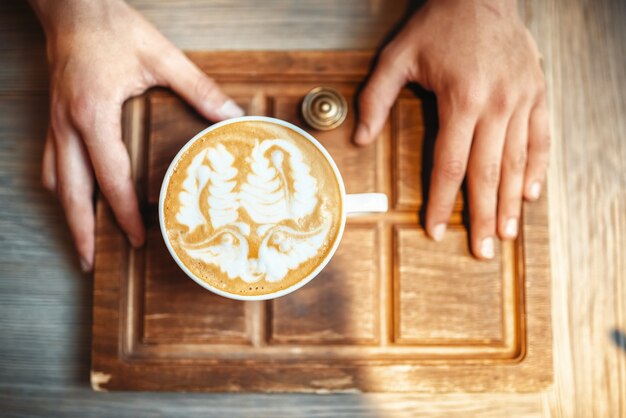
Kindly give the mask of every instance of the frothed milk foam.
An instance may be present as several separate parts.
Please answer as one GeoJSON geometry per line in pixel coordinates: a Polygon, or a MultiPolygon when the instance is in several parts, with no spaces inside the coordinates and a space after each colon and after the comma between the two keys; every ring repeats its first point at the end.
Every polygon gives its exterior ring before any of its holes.
{"type": "Polygon", "coordinates": [[[300,134],[286,127],[266,121],[240,121],[217,128],[195,141],[180,158],[172,172],[167,188],[163,211],[168,240],[183,264],[194,274],[212,286],[227,292],[242,295],[264,295],[288,288],[305,278],[324,260],[338,237],[343,209],[340,186],[331,166],[319,149],[300,134]]]}

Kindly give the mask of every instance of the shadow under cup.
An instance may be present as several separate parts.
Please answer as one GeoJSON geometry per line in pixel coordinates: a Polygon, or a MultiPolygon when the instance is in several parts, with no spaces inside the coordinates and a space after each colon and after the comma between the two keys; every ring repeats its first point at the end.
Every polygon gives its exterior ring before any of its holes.
{"type": "MultiPolygon", "coordinates": [[[[334,161],[326,149],[312,136],[302,129],[288,122],[276,118],[257,116],[245,116],[238,118],[231,119],[214,124],[200,132],[185,144],[173,159],[164,177],[160,192],[159,203],[159,222],[162,235],[169,252],[181,269],[193,280],[201,286],[210,291],[227,298],[241,300],[265,300],[277,298],[288,294],[302,287],[318,275],[330,261],[339,246],[344,230],[347,216],[363,214],[388,212],[388,200],[386,195],[382,193],[372,193],[346,194],[343,179],[334,161]],[[211,284],[194,274],[181,259],[172,245],[166,226],[165,212],[164,210],[169,183],[177,166],[194,143],[208,134],[221,128],[243,122],[259,122],[277,125],[296,133],[317,148],[332,169],[340,190],[341,208],[338,230],[331,248],[311,272],[291,285],[271,293],[250,295],[230,292],[219,288],[211,284]]],[[[229,267],[221,265],[222,272],[229,267]]]]}

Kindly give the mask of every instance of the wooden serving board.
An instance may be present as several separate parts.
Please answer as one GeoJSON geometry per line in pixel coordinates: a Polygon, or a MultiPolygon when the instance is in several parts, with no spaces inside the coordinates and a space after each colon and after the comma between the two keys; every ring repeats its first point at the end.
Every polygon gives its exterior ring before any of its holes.
{"type": "Polygon", "coordinates": [[[347,192],[386,192],[392,205],[388,214],[349,219],[339,251],[320,276],[293,294],[268,302],[239,302],[211,294],[186,277],[168,254],[158,228],[157,207],[160,184],[166,168],[180,147],[208,124],[176,96],[166,90],[154,90],[127,103],[124,113],[124,132],[147,227],[146,247],[134,251],[118,228],[107,204],[100,198],[97,207],[97,225],[92,366],[91,379],[95,390],[276,391],[380,391],[385,392],[538,391],[552,382],[552,340],[550,324],[549,259],[546,197],[524,208],[521,235],[516,241],[499,244],[493,262],[476,261],[469,253],[461,196],[444,241],[438,244],[427,238],[420,224],[432,142],[421,101],[409,89],[402,92],[377,143],[362,149],[350,144],[355,121],[354,97],[372,62],[371,52],[214,52],[189,55],[252,115],[268,115],[287,120],[310,131],[330,151],[345,179],[347,192]],[[316,86],[332,86],[343,93],[350,104],[348,119],[337,129],[321,133],[307,127],[298,112],[303,95],[316,86]]]}

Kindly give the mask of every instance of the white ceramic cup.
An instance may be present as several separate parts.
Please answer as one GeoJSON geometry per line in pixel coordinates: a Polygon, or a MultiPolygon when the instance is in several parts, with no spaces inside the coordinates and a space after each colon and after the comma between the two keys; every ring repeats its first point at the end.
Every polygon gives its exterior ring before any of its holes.
{"type": "Polygon", "coordinates": [[[270,117],[254,116],[245,116],[227,120],[214,124],[200,132],[184,145],[172,161],[164,177],[160,191],[159,206],[159,222],[164,241],[171,255],[182,270],[192,279],[202,287],[224,297],[239,300],[264,300],[273,299],[290,293],[302,287],[318,275],[330,261],[337,249],[341,240],[345,227],[347,216],[361,214],[386,212],[388,208],[388,200],[386,194],[379,193],[346,194],[343,179],[334,161],[326,149],[312,136],[302,129],[288,122],[270,117]],[[320,264],[306,277],[289,287],[273,293],[264,295],[240,295],[227,292],[212,286],[198,277],[187,268],[177,255],[168,239],[163,212],[165,197],[171,175],[180,158],[194,142],[209,132],[229,124],[247,121],[256,121],[273,123],[290,129],[301,135],[320,150],[332,168],[338,182],[341,193],[343,211],[341,216],[338,234],[332,247],[320,264]]]}

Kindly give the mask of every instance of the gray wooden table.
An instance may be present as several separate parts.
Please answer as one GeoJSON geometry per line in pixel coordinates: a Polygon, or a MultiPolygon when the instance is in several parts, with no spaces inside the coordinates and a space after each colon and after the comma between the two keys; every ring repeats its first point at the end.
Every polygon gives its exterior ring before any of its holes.
{"type": "MultiPolygon", "coordinates": [[[[328,417],[475,416],[504,417],[511,409],[524,416],[626,417],[626,410],[626,158],[626,7],[624,2],[579,0],[530,0],[519,7],[544,53],[552,116],[553,158],[549,176],[553,283],[553,318],[555,357],[555,386],[543,394],[430,394],[260,395],[145,393],[94,393],[88,385],[92,279],[80,273],[61,210],[40,185],[40,163],[47,120],[47,75],[43,34],[25,2],[6,0],[0,6],[0,416],[127,417],[164,416],[211,417],[328,417]]],[[[363,0],[325,1],[267,0],[205,1],[201,2],[133,0],[133,4],[182,49],[327,49],[375,48],[403,14],[407,4],[401,1],[363,0]]]]}

